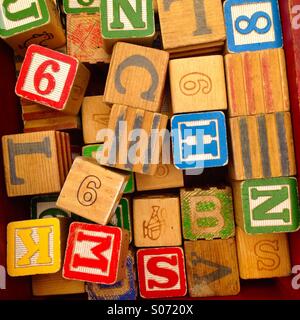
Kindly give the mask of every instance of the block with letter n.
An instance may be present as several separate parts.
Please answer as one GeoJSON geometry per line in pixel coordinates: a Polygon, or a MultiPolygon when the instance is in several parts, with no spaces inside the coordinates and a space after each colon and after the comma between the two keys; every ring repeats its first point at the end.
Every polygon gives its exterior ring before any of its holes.
{"type": "Polygon", "coordinates": [[[23,56],[28,48],[31,44],[36,44],[54,49],[62,47],[65,44],[66,40],[63,28],[61,23],[60,16],[55,4],[53,0],[31,0],[27,1],[21,0],[2,0],[0,7],[0,37],[10,45],[14,50],[16,54],[23,56]]]}
{"type": "Polygon", "coordinates": [[[228,51],[231,52],[255,51],[274,48],[281,48],[283,45],[282,32],[278,0],[226,0],[224,3],[224,10],[227,39],[227,43],[228,51]]]}
{"type": "Polygon", "coordinates": [[[68,14],[74,14],[87,13],[94,14],[99,12],[100,4],[100,0],[63,0],[63,8],[65,13],[68,14]]]}
{"type": "Polygon", "coordinates": [[[237,225],[243,229],[247,234],[254,234],[286,232],[293,232],[298,230],[300,225],[298,189],[297,184],[297,179],[292,177],[281,177],[277,178],[248,180],[241,182],[233,182],[235,212],[237,225]]]}

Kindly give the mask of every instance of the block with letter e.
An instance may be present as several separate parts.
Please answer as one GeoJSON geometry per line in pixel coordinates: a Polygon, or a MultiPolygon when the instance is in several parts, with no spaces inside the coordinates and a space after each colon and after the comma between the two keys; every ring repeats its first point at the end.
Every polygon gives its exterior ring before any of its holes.
{"type": "Polygon", "coordinates": [[[98,224],[92,224],[73,222],[70,226],[68,239],[63,269],[63,277],[67,279],[77,280],[105,284],[113,284],[125,278],[126,274],[126,260],[128,252],[129,242],[129,237],[128,232],[121,228],[97,225],[98,224]]]}
{"type": "Polygon", "coordinates": [[[68,14],[74,14],[87,13],[94,14],[99,12],[100,2],[100,0],[63,0],[63,8],[65,13],[68,14]]]}
{"type": "Polygon", "coordinates": [[[179,297],[185,296],[187,291],[184,254],[181,247],[171,247],[165,248],[159,248],[139,249],[137,252],[137,264],[140,296],[145,299],[152,298],[179,297]]]}
{"type": "Polygon", "coordinates": [[[81,105],[90,77],[90,72],[85,66],[76,59],[72,57],[53,50],[36,45],[31,45],[28,49],[17,81],[15,91],[17,95],[28,100],[32,101],[71,115],[78,115],[81,105]]]}

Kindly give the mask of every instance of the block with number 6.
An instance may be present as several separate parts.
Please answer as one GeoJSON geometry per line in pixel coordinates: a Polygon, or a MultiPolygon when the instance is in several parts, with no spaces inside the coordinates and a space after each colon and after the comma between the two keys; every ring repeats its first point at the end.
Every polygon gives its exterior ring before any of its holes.
{"type": "Polygon", "coordinates": [[[89,81],[90,73],[86,67],[76,59],[70,56],[36,45],[31,45],[28,49],[20,72],[15,91],[17,95],[28,100],[33,101],[65,113],[75,115],[79,113],[84,94],[89,81]]]}

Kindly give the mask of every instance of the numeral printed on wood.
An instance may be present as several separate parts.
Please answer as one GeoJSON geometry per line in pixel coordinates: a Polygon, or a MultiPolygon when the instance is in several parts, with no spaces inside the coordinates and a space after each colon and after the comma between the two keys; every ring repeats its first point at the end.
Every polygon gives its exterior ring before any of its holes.
{"type": "Polygon", "coordinates": [[[65,13],[68,14],[77,14],[86,12],[87,13],[91,13],[95,14],[99,12],[100,2],[100,0],[63,0],[63,8],[65,13]]]}

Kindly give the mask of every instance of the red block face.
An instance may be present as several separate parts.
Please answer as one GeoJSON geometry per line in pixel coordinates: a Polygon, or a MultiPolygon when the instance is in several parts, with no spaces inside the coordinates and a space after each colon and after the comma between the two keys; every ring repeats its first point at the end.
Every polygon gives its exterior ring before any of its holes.
{"type": "Polygon", "coordinates": [[[76,59],[53,50],[48,49],[37,45],[32,45],[28,48],[16,85],[16,94],[22,97],[58,110],[63,110],[72,88],[78,66],[78,62],[76,59]]]}
{"type": "Polygon", "coordinates": [[[117,276],[120,256],[121,236],[121,229],[115,227],[111,227],[92,224],[74,222],[70,225],[68,240],[67,244],[63,269],[63,278],[106,284],[114,284],[117,280],[117,276]]]}
{"type": "Polygon", "coordinates": [[[152,298],[175,297],[185,296],[187,291],[184,258],[183,250],[178,247],[172,247],[168,248],[139,249],[137,253],[137,264],[139,281],[140,293],[141,297],[146,298],[152,298]]]}

